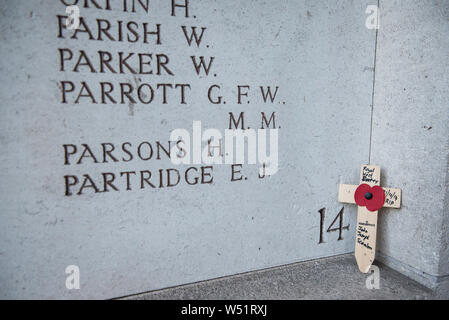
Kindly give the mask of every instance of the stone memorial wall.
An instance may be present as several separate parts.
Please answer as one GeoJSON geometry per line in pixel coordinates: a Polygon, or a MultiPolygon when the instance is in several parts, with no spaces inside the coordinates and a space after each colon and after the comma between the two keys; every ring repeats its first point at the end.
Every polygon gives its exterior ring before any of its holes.
{"type": "MultiPolygon", "coordinates": [[[[413,78],[404,87],[408,96],[400,98],[389,92],[397,79],[390,79],[390,62],[399,52],[389,34],[366,27],[368,1],[336,1],[92,0],[12,1],[0,1],[0,93],[1,99],[0,118],[0,193],[1,197],[0,298],[111,298],[354,251],[356,209],[337,202],[337,184],[358,179],[360,165],[372,161],[386,169],[386,183],[403,188],[405,208],[385,218],[380,232],[387,234],[379,246],[389,257],[416,247],[395,234],[404,232],[394,219],[411,218],[408,191],[411,183],[428,183],[403,170],[419,170],[419,163],[403,167],[405,159],[414,155],[393,150],[414,150],[414,134],[404,135],[414,115],[424,113],[418,105],[409,116],[401,106],[413,99],[413,78]],[[257,156],[249,151],[239,155],[230,132],[244,133],[247,139],[240,146],[257,146],[257,156]],[[80,290],[68,290],[65,278],[74,270],[79,273],[80,290]],[[380,40],[377,50],[380,85],[374,82],[376,37],[380,40]],[[386,113],[372,113],[373,99],[386,113]]],[[[448,107],[442,105],[447,87],[434,99],[431,119],[417,123],[425,134],[439,137],[422,143],[447,143],[447,126],[438,118],[448,107]]],[[[435,158],[439,176],[447,173],[447,152],[435,158]]],[[[394,5],[387,4],[385,26],[393,34],[394,5]]],[[[428,265],[399,255],[393,264],[409,263],[426,270],[428,265]]],[[[437,57],[447,48],[447,38],[441,35],[437,57]]],[[[437,257],[428,270],[438,276],[440,261],[437,257]]],[[[417,230],[414,220],[408,220],[410,236],[417,230]]],[[[429,9],[429,18],[442,13],[429,9]]],[[[397,64],[399,78],[405,71],[397,64]]],[[[419,46],[418,39],[405,44],[419,46]]],[[[418,66],[415,74],[426,75],[418,66]]],[[[444,196],[435,200],[441,207],[444,196]]]]}

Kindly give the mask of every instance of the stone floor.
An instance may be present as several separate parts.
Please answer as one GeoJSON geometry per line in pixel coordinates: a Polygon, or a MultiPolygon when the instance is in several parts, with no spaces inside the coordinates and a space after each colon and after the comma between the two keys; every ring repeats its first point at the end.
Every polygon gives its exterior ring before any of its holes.
{"type": "Polygon", "coordinates": [[[226,277],[141,294],[127,297],[122,299],[154,300],[165,299],[187,299],[191,300],[200,299],[302,299],[421,299],[446,298],[448,297],[437,297],[435,293],[418,283],[383,265],[378,265],[380,270],[380,288],[370,290],[366,288],[366,281],[368,276],[359,272],[353,255],[349,254],[334,257],[299,263],[226,277]]]}

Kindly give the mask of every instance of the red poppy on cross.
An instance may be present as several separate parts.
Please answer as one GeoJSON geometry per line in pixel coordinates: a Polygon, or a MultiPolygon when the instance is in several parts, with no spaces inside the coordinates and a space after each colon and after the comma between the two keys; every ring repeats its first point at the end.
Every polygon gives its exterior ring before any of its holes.
{"type": "Polygon", "coordinates": [[[401,202],[401,189],[380,188],[380,175],[381,171],[379,166],[362,165],[361,169],[360,180],[360,185],[352,185],[340,184],[339,187],[338,201],[344,203],[358,204],[357,226],[356,235],[355,255],[359,270],[363,273],[368,273],[375,257],[377,225],[377,218],[378,210],[383,207],[394,208],[400,208],[401,202]]]}

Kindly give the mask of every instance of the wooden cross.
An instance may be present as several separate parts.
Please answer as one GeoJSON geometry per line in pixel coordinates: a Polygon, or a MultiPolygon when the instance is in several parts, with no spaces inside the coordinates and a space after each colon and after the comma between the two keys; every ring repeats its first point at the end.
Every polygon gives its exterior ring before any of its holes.
{"type": "MultiPolygon", "coordinates": [[[[363,273],[368,273],[375,257],[377,225],[378,211],[369,211],[367,207],[358,205],[356,237],[355,255],[359,270],[363,273]]],[[[371,187],[380,186],[380,175],[381,171],[379,166],[362,165],[361,169],[360,178],[360,185],[366,184],[371,187]]],[[[339,184],[338,202],[356,204],[355,194],[357,189],[360,197],[360,191],[370,189],[366,186],[361,187],[356,185],[339,184]]],[[[400,208],[401,204],[401,189],[383,188],[385,199],[381,207],[394,208],[400,208]]],[[[367,201],[371,200],[373,196],[372,192],[367,192],[363,195],[367,201]]]]}

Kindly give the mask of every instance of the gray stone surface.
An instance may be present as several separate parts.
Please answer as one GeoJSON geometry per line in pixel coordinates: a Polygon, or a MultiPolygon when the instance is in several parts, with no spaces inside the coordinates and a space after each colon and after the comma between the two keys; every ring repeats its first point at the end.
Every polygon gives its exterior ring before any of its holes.
{"type": "MultiPolygon", "coordinates": [[[[377,61],[374,65],[376,31],[365,28],[365,8],[373,1],[292,1],[217,1],[211,0],[191,1],[190,17],[170,16],[170,1],[153,2],[149,14],[120,12],[121,1],[112,1],[112,11],[81,7],[81,15],[88,20],[95,34],[95,19],[147,22],[152,28],[161,23],[162,44],[118,41],[58,38],[58,16],[66,13],[61,0],[4,0],[0,2],[0,182],[0,298],[112,298],[291,263],[352,252],[354,247],[355,206],[345,206],[344,225],[351,225],[338,242],[338,232],[325,232],[342,206],[337,201],[337,183],[357,183],[360,164],[368,162],[382,166],[382,185],[403,189],[403,209],[380,211],[378,240],[379,260],[445,295],[449,281],[448,211],[448,103],[449,1],[380,1],[381,26],[377,39],[377,61]],[[280,171],[270,179],[258,180],[258,166],[245,166],[242,173],[249,179],[230,183],[230,166],[214,166],[214,184],[168,188],[125,191],[127,183],[121,177],[118,192],[64,196],[64,175],[91,175],[98,184],[102,173],[147,170],[173,168],[168,159],[100,164],[86,161],[81,165],[64,166],[63,144],[89,144],[100,159],[102,143],[114,143],[118,150],[125,141],[135,146],[145,141],[166,143],[173,128],[191,129],[193,120],[201,120],[204,128],[227,129],[230,111],[237,114],[244,111],[249,127],[260,127],[260,112],[275,113],[279,130],[280,171]],[[94,62],[99,50],[108,50],[117,59],[118,52],[167,53],[175,76],[93,73],[85,66],[79,72],[61,71],[57,48],[84,49],[94,62]],[[159,90],[152,104],[131,103],[103,104],[84,98],[76,105],[72,94],[67,104],[61,103],[60,81],[88,82],[98,100],[100,81],[131,84],[190,83],[186,105],[181,104],[176,93],[170,92],[168,104],[163,104],[159,90]],[[196,76],[190,61],[190,56],[215,56],[210,76],[196,76]],[[200,47],[186,45],[182,26],[208,27],[200,47]],[[65,286],[67,265],[79,265],[81,273],[81,289],[69,291],[65,286]],[[277,103],[264,104],[257,94],[259,85],[280,86],[277,103]],[[220,85],[227,104],[213,105],[207,101],[207,90],[212,83],[220,85]],[[239,105],[236,97],[237,85],[250,85],[249,104],[239,105]],[[319,244],[320,208],[326,208],[323,243],[319,244]],[[372,138],[370,131],[374,66],[376,70],[372,138]]],[[[426,298],[426,291],[386,268],[385,289],[363,293],[365,276],[356,272],[353,259],[313,261],[293,272],[288,268],[272,269],[265,279],[260,272],[228,279],[219,290],[213,286],[199,292],[176,289],[173,294],[223,298],[266,297],[305,298],[426,298]]],[[[171,296],[163,290],[154,296],[171,296]]]]}
{"type": "Polygon", "coordinates": [[[361,274],[358,269],[352,254],[305,262],[254,272],[162,290],[123,298],[133,300],[184,299],[289,299],[378,299],[405,299],[409,300],[422,299],[432,299],[437,298],[434,292],[384,265],[379,265],[380,271],[380,288],[370,290],[366,288],[367,275],[361,274]]]}
{"type": "Polygon", "coordinates": [[[449,275],[449,225],[448,186],[449,128],[448,122],[449,110],[449,75],[446,70],[449,63],[449,1],[386,1],[380,0],[381,25],[378,36],[371,162],[383,167],[383,184],[387,186],[402,187],[403,193],[402,210],[382,210],[379,220],[378,250],[380,250],[379,259],[385,263],[431,287],[443,286],[449,275]]]}
{"type": "Polygon", "coordinates": [[[148,44],[111,41],[103,34],[103,41],[92,40],[84,33],[71,40],[71,31],[64,31],[64,39],[58,37],[58,16],[66,13],[61,1],[4,0],[0,2],[0,68],[1,126],[0,181],[1,216],[0,229],[0,298],[109,298],[353,251],[355,206],[346,208],[344,222],[352,227],[343,233],[344,240],[337,241],[338,233],[324,233],[324,243],[319,245],[320,223],[319,209],[327,208],[326,230],[342,207],[337,201],[337,183],[358,181],[358,167],[368,158],[375,33],[365,28],[365,7],[371,1],[298,1],[294,0],[272,1],[191,1],[189,19],[179,7],[175,18],[171,16],[170,1],[152,1],[149,15],[138,9],[136,13],[119,11],[123,1],[111,1],[112,10],[81,7],[81,14],[96,38],[98,34],[97,18],[109,19],[113,36],[118,28],[118,21],[137,21],[140,32],[145,21],[153,31],[161,23],[161,45],[156,45],[155,36],[149,36],[148,44]],[[119,172],[151,170],[155,179],[159,169],[174,168],[169,159],[141,161],[136,158],[137,145],[145,141],[161,141],[166,148],[171,130],[181,128],[191,131],[192,121],[201,119],[203,128],[227,129],[229,125],[229,112],[243,112],[249,127],[260,128],[262,110],[269,116],[274,111],[280,128],[279,143],[280,168],[277,174],[265,180],[258,180],[258,165],[244,166],[242,173],[249,179],[231,183],[231,166],[214,166],[214,184],[190,186],[185,183],[173,188],[142,190],[132,175],[132,191],[126,191],[125,177],[119,177],[119,172]],[[120,103],[120,94],[112,93],[119,104],[94,103],[86,97],[75,103],[82,81],[86,81],[98,102],[101,97],[99,82],[110,81],[116,90],[121,82],[129,84],[190,83],[186,105],[180,104],[179,93],[170,91],[167,104],[163,104],[159,88],[153,104],[120,103]],[[134,75],[129,72],[112,74],[108,71],[92,73],[86,64],[76,72],[72,71],[80,50],[84,50],[99,71],[98,51],[109,51],[114,59],[112,64],[117,69],[118,52],[167,54],[174,75],[134,75]],[[101,143],[114,143],[118,159],[129,157],[119,150],[124,142],[131,142],[135,159],[130,162],[95,163],[85,158],[82,164],[64,165],[64,144],[76,144],[81,155],[81,144],[88,144],[97,157],[102,160],[101,143]],[[90,175],[103,190],[103,172],[115,173],[119,192],[95,193],[91,189],[82,195],[64,196],[64,175],[90,175]],[[200,48],[187,45],[181,26],[207,27],[200,48]],[[191,55],[215,58],[210,74],[197,76],[191,62],[191,55]],[[67,291],[65,270],[68,265],[80,266],[81,290],[67,291]],[[211,84],[220,84],[227,105],[211,105],[206,97],[211,84]],[[278,101],[264,104],[260,96],[260,85],[279,86],[278,101]],[[60,71],[58,48],[70,48],[74,54],[73,60],[66,62],[66,71],[60,71]],[[249,104],[237,104],[237,85],[250,85],[249,104]],[[62,103],[60,87],[63,80],[71,80],[77,87],[68,95],[66,104],[62,103]]]}

